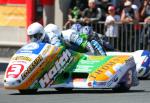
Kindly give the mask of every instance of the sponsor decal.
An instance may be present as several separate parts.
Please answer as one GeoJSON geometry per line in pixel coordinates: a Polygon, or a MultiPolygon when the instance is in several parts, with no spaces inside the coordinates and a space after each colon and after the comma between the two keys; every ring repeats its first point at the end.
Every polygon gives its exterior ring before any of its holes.
{"type": "Polygon", "coordinates": [[[147,62],[148,58],[149,57],[144,56],[143,59],[144,57],[144,61],[142,62],[147,62]]]}
{"type": "Polygon", "coordinates": [[[21,73],[23,71],[24,67],[22,64],[13,64],[9,66],[6,73],[6,78],[12,77],[10,78],[14,77],[12,78],[17,78],[21,73]]]}
{"type": "Polygon", "coordinates": [[[95,86],[104,86],[102,87],[106,86],[106,82],[100,82],[94,81],[93,84],[95,86]]]}
{"type": "Polygon", "coordinates": [[[92,87],[92,82],[88,82],[88,86],[91,87],[92,87]]]}
{"type": "Polygon", "coordinates": [[[141,66],[148,68],[146,67],[148,67],[150,63],[149,62],[149,57],[143,56],[141,57],[143,61],[142,60],[141,66]]]}
{"type": "Polygon", "coordinates": [[[27,64],[27,61],[11,61],[11,64],[27,64]]]}
{"type": "Polygon", "coordinates": [[[86,79],[80,78],[77,78],[73,79],[73,82],[86,82],[86,79]]]}
{"type": "Polygon", "coordinates": [[[49,44],[46,49],[42,52],[42,55],[46,55],[49,50],[51,46],[49,44]]]}
{"type": "Polygon", "coordinates": [[[24,56],[15,56],[17,57],[13,57],[12,60],[23,60],[28,61],[32,61],[32,58],[24,56]]]}
{"type": "Polygon", "coordinates": [[[27,45],[22,48],[22,49],[27,50],[32,50],[40,48],[38,47],[40,46],[36,43],[31,43],[27,45]]]}
{"type": "Polygon", "coordinates": [[[109,82],[108,81],[106,85],[109,87],[113,84],[112,83],[119,81],[117,80],[119,79],[117,73],[109,82]]]}
{"type": "Polygon", "coordinates": [[[117,72],[112,68],[118,63],[120,63],[121,64],[125,62],[126,59],[127,61],[128,57],[129,56],[117,56],[112,58],[103,65],[96,70],[97,71],[92,72],[89,76],[89,80],[91,81],[95,80],[98,81],[102,81],[107,80],[115,74],[117,72]]]}
{"type": "Polygon", "coordinates": [[[143,50],[145,51],[141,51],[141,56],[150,56],[150,52],[147,50],[143,50]]]}
{"type": "Polygon", "coordinates": [[[16,54],[23,53],[28,53],[39,54],[45,45],[44,43],[38,43],[40,44],[36,43],[32,43],[28,44],[23,47],[19,50],[18,50],[16,54]]]}
{"type": "Polygon", "coordinates": [[[39,55],[31,64],[27,69],[28,70],[26,70],[21,74],[23,81],[32,71],[43,59],[41,55],[39,55]]]}
{"type": "Polygon", "coordinates": [[[62,72],[62,69],[66,67],[73,59],[71,56],[71,53],[67,50],[63,52],[61,57],[57,60],[52,68],[46,73],[45,74],[39,81],[40,84],[42,88],[47,87],[47,86],[52,84],[55,79],[57,74],[62,72]]]}

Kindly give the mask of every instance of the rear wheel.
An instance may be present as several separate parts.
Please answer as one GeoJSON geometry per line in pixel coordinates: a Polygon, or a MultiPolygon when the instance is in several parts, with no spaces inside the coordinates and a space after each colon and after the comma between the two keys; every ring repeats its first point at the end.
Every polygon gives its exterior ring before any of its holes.
{"type": "Polygon", "coordinates": [[[115,92],[128,92],[129,91],[131,86],[127,85],[125,84],[127,83],[119,83],[118,86],[112,89],[114,93],[115,92]]]}
{"type": "Polygon", "coordinates": [[[20,90],[18,91],[22,94],[33,94],[37,93],[37,89],[22,89],[24,90],[20,90]]]}
{"type": "Polygon", "coordinates": [[[57,91],[62,92],[72,92],[73,88],[65,88],[61,87],[63,88],[55,88],[57,91]]]}
{"type": "Polygon", "coordinates": [[[129,70],[127,73],[126,77],[126,81],[124,82],[117,83],[119,84],[114,88],[112,90],[115,92],[128,92],[131,87],[133,80],[133,74],[132,70],[129,70]]]}

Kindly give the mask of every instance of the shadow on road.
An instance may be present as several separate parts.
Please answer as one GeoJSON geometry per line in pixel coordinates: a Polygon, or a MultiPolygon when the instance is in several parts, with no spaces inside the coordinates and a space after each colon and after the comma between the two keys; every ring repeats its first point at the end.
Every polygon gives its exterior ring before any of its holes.
{"type": "Polygon", "coordinates": [[[48,90],[44,91],[41,90],[36,93],[34,94],[26,94],[14,93],[9,95],[47,95],[62,94],[109,94],[107,93],[111,94],[109,93],[113,94],[128,93],[142,93],[149,92],[150,94],[150,91],[140,90],[131,90],[127,92],[117,92],[119,93],[114,92],[111,90],[74,90],[70,92],[66,92],[54,91],[56,90],[52,91],[50,90],[49,92],[48,90]]]}

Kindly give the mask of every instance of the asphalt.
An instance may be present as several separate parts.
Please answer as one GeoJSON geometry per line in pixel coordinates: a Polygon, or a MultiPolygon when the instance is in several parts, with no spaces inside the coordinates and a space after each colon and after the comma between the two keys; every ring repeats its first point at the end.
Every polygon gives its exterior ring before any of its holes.
{"type": "Polygon", "coordinates": [[[140,85],[134,87],[133,86],[129,92],[121,93],[113,93],[112,90],[106,90],[96,89],[92,90],[86,89],[76,89],[71,92],[65,93],[56,91],[56,90],[48,88],[46,89],[39,89],[37,93],[33,94],[18,94],[20,93],[16,90],[8,90],[1,88],[0,89],[0,103],[149,103],[150,101],[150,88],[149,83],[150,85],[150,80],[144,80],[140,81],[140,85]]]}

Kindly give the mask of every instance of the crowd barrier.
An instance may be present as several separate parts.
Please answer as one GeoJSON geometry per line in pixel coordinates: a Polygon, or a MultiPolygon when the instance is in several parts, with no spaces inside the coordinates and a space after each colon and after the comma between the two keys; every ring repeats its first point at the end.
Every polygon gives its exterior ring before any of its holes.
{"type": "MultiPolygon", "coordinates": [[[[109,41],[116,50],[127,52],[132,52],[136,50],[150,50],[150,24],[146,24],[142,22],[141,22],[137,24],[129,23],[131,24],[121,24],[120,22],[116,22],[118,23],[114,24],[118,26],[118,32],[119,32],[117,37],[116,38],[112,37],[108,37],[108,39],[109,41]]],[[[99,23],[95,23],[91,24],[96,32],[101,33],[99,34],[105,35],[106,29],[105,25],[104,27],[104,22],[97,22],[99,23]]]]}

